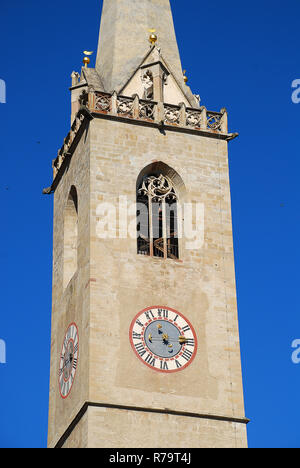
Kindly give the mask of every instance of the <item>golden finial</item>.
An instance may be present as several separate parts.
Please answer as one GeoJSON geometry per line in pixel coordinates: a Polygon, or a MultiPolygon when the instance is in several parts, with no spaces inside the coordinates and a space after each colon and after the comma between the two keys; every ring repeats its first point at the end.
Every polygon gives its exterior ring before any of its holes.
{"type": "Polygon", "coordinates": [[[188,81],[188,77],[186,75],[186,70],[183,70],[183,74],[185,85],[188,81]]]}
{"type": "Polygon", "coordinates": [[[156,34],[154,33],[156,33],[156,29],[149,29],[150,34],[151,33],[149,37],[149,42],[150,42],[152,46],[157,42],[158,38],[156,34]]]}
{"type": "Polygon", "coordinates": [[[90,62],[90,58],[87,56],[91,56],[93,53],[93,51],[85,51],[83,52],[85,56],[83,60],[83,62],[86,68],[87,68],[87,67],[90,62]]]}

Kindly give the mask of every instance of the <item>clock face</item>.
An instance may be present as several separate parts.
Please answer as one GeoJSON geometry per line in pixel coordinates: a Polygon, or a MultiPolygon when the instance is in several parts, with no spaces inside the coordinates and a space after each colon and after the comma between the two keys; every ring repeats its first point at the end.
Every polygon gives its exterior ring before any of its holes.
{"type": "Polygon", "coordinates": [[[63,399],[67,398],[70,394],[75,377],[78,361],[79,346],[79,342],[78,329],[76,324],[72,322],[69,326],[65,335],[63,343],[60,357],[59,370],[59,386],[60,394],[63,399]]]}
{"type": "Polygon", "coordinates": [[[149,307],[138,313],[131,324],[130,331],[130,340],[133,350],[139,359],[149,367],[157,371],[169,373],[179,371],[185,369],[193,360],[197,351],[197,338],[194,330],[190,322],[179,312],[173,309],[166,307],[155,306],[149,307]]]}

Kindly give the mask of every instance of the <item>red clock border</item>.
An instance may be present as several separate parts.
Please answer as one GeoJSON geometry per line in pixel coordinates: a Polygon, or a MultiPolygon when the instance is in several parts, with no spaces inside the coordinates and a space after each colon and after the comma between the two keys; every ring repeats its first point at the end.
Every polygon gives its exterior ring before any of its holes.
{"type": "Polygon", "coordinates": [[[168,374],[172,373],[179,372],[187,368],[193,361],[196,356],[198,348],[198,342],[196,333],[194,328],[189,320],[180,312],[170,307],[166,306],[154,305],[156,306],[151,306],[144,309],[137,313],[132,321],[130,327],[129,331],[129,335],[130,343],[136,357],[145,365],[153,370],[164,374],[168,374]],[[171,370],[165,370],[156,368],[152,366],[146,362],[140,357],[136,351],[133,340],[132,335],[134,325],[136,321],[140,316],[140,315],[149,310],[154,309],[158,309],[158,308],[162,309],[166,309],[171,311],[179,315],[182,319],[186,321],[192,331],[195,341],[195,349],[191,358],[185,365],[180,368],[171,370]]]}

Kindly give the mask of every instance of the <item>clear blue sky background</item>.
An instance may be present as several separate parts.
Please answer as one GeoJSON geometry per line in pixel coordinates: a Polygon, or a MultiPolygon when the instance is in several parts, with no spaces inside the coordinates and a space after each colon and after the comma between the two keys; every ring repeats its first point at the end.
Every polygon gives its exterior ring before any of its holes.
{"type": "MultiPolygon", "coordinates": [[[[251,420],[248,429],[249,447],[300,447],[299,410],[300,366],[291,362],[291,342],[300,336],[299,305],[299,238],[300,104],[293,105],[291,84],[294,79],[300,79],[299,0],[254,0],[250,2],[214,0],[214,2],[172,0],[174,18],[183,65],[186,69],[193,92],[201,95],[202,103],[210,110],[228,109],[230,130],[240,132],[240,138],[230,143],[230,164],[237,284],[246,414],[251,420]]],[[[45,447],[47,434],[51,301],[52,249],[52,196],[42,196],[42,189],[50,185],[52,176],[51,163],[69,130],[70,120],[70,75],[73,70],[80,71],[83,49],[96,50],[100,17],[100,0],[54,0],[50,2],[2,0],[0,17],[1,77],[7,83],[7,104],[0,104],[0,147],[1,161],[0,184],[1,218],[0,245],[0,275],[1,293],[0,338],[5,340],[7,347],[7,363],[0,365],[0,447],[45,447]]]]}

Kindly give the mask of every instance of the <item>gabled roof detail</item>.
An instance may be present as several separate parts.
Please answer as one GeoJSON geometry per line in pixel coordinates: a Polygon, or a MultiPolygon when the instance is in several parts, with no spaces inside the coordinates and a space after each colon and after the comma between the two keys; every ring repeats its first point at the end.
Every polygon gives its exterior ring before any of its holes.
{"type": "Polygon", "coordinates": [[[97,69],[82,67],[81,82],[85,80],[87,84],[87,86],[91,87],[98,91],[104,91],[104,87],[100,77],[96,70],[97,69]]]}
{"type": "Polygon", "coordinates": [[[188,107],[192,107],[199,108],[199,100],[195,97],[187,84],[182,80],[178,81],[173,71],[167,63],[159,46],[153,46],[146,54],[139,66],[121,89],[117,89],[116,92],[127,96],[138,94],[140,99],[148,99],[147,92],[151,85],[151,70],[155,65],[159,64],[164,74],[163,81],[163,101],[170,104],[178,105],[183,102],[188,107]]]}

